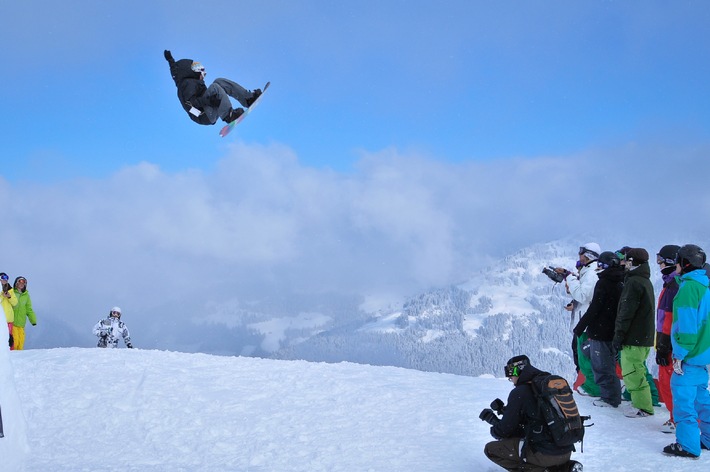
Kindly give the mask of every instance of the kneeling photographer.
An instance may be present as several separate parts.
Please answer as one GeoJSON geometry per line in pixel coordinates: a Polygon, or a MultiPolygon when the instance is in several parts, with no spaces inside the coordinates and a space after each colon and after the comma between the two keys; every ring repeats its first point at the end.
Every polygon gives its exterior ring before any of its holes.
{"type": "Polygon", "coordinates": [[[505,367],[505,376],[515,385],[509,395],[507,406],[499,399],[493,401],[490,408],[484,409],[478,417],[491,425],[490,433],[497,440],[485,444],[484,453],[491,461],[509,471],[529,471],[533,472],[556,471],[582,471],[582,464],[570,460],[574,446],[561,447],[555,443],[541,413],[531,382],[534,377],[548,374],[532,366],[527,356],[521,355],[509,360],[505,367]]]}

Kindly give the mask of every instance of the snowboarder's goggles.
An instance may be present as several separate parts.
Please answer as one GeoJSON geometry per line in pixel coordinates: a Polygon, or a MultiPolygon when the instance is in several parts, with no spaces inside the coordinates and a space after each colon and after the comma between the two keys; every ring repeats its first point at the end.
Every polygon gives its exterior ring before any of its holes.
{"type": "Polygon", "coordinates": [[[119,315],[120,317],[121,313],[122,312],[117,311],[110,311],[112,312],[109,314],[115,315],[119,315]]]}
{"type": "Polygon", "coordinates": [[[505,373],[505,377],[517,377],[520,375],[520,371],[528,362],[521,360],[519,361],[505,366],[504,369],[505,373]]]}
{"type": "Polygon", "coordinates": [[[672,266],[676,264],[676,263],[675,259],[672,259],[664,258],[659,255],[657,255],[657,264],[659,265],[664,264],[668,266],[672,266]]]}
{"type": "Polygon", "coordinates": [[[5,280],[5,281],[9,280],[9,276],[3,274],[0,278],[1,280],[5,280]]]}

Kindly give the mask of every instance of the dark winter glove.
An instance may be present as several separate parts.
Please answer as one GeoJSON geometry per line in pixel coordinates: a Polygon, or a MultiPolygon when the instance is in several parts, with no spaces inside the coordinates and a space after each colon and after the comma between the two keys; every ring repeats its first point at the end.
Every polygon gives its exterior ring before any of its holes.
{"type": "Polygon", "coordinates": [[[173,57],[170,51],[169,50],[165,50],[164,52],[164,56],[167,61],[171,64],[175,62],[173,57]]]}
{"type": "Polygon", "coordinates": [[[12,335],[13,334],[9,334],[9,346],[11,349],[14,345],[14,339],[12,335]]]}
{"type": "Polygon", "coordinates": [[[670,335],[660,332],[657,333],[656,359],[656,363],[660,366],[669,366],[671,361],[670,357],[672,350],[670,335]]]}
{"type": "Polygon", "coordinates": [[[134,348],[133,347],[131,343],[127,343],[126,347],[130,349],[134,348]]]}
{"type": "Polygon", "coordinates": [[[584,330],[585,329],[580,326],[580,323],[579,323],[574,327],[573,332],[575,337],[579,337],[583,334],[584,330]]]}
{"type": "Polygon", "coordinates": [[[504,410],[505,406],[504,402],[500,399],[497,398],[493,401],[492,401],[490,405],[491,409],[500,415],[503,415],[504,410]]]}
{"type": "Polygon", "coordinates": [[[500,420],[493,410],[489,408],[482,410],[478,418],[484,421],[493,426],[495,426],[500,420]]]}
{"type": "Polygon", "coordinates": [[[616,353],[620,353],[623,348],[623,345],[621,341],[617,339],[614,339],[612,342],[612,347],[616,353]]]}

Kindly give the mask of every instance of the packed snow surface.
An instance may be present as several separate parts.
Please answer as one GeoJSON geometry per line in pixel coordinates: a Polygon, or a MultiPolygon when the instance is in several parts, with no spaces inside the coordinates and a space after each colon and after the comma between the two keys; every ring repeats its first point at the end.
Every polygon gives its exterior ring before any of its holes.
{"type": "MultiPolygon", "coordinates": [[[[476,378],[346,363],[332,364],[231,357],[147,350],[66,348],[10,352],[17,389],[26,419],[29,448],[27,471],[312,471],[410,471],[502,471],[486,459],[482,451],[485,443],[491,440],[488,425],[478,419],[479,412],[497,397],[505,400],[512,386],[507,380],[488,377],[476,378]]],[[[658,430],[668,416],[664,407],[657,408],[655,417],[628,420],[619,410],[593,408],[588,397],[577,398],[582,414],[592,414],[594,426],[587,430],[583,453],[572,454],[589,471],[685,471],[710,470],[710,454],[705,452],[699,460],[666,457],[659,451],[675,438],[658,430]]]]}

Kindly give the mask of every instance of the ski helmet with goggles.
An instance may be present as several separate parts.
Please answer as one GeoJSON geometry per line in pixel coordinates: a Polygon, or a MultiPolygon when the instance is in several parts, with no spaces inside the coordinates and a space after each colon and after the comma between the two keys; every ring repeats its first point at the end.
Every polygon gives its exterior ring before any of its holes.
{"type": "Polygon", "coordinates": [[[703,249],[696,245],[692,244],[686,244],[679,249],[676,258],[676,263],[680,264],[682,269],[691,268],[697,269],[702,268],[706,261],[706,254],[703,249]]]}
{"type": "Polygon", "coordinates": [[[676,245],[666,245],[661,248],[657,254],[657,262],[659,265],[663,263],[668,266],[674,266],[676,263],[676,259],[680,246],[676,245]]]}
{"type": "Polygon", "coordinates": [[[620,265],[620,258],[614,252],[608,251],[604,251],[599,255],[599,259],[597,260],[597,264],[598,268],[605,270],[611,267],[615,267],[620,265]]]}
{"type": "Polygon", "coordinates": [[[205,72],[205,69],[203,65],[199,62],[193,62],[191,66],[191,70],[194,72],[203,74],[204,76],[205,72]]]}
{"type": "Polygon", "coordinates": [[[115,306],[111,309],[110,314],[110,316],[113,316],[120,319],[121,315],[121,308],[119,307],[115,306]],[[116,315],[118,316],[115,316],[116,315]]]}
{"type": "Polygon", "coordinates": [[[520,373],[525,367],[530,365],[529,358],[525,355],[520,355],[514,357],[509,360],[504,368],[505,376],[508,377],[519,377],[520,373]]]}
{"type": "Polygon", "coordinates": [[[591,242],[584,245],[579,248],[578,255],[585,255],[588,259],[593,260],[597,260],[601,252],[601,249],[598,243],[591,242]]]}

